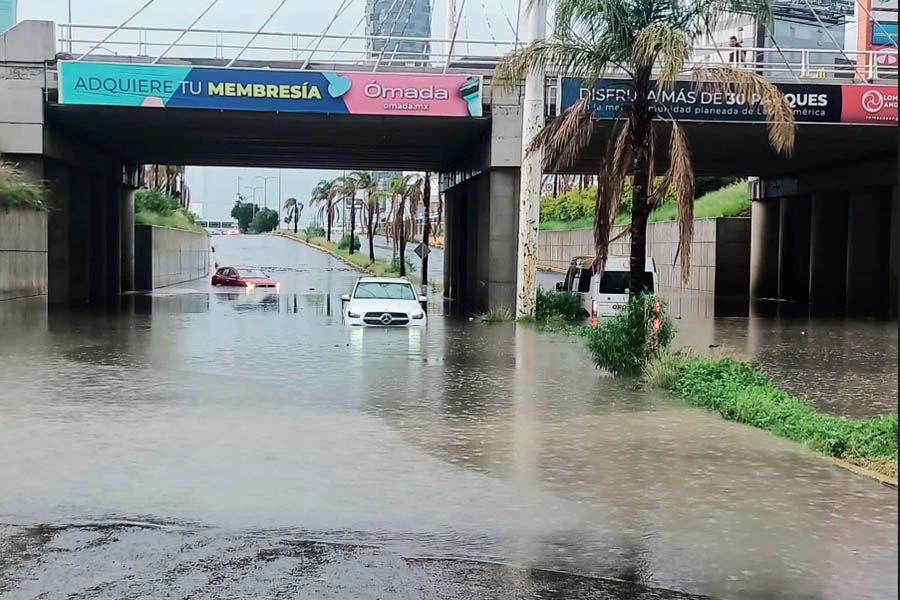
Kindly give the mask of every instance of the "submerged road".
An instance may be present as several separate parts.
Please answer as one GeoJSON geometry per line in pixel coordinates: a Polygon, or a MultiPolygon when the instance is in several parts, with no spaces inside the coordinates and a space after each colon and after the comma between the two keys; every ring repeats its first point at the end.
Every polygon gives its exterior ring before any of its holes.
{"type": "Polygon", "coordinates": [[[110,313],[46,310],[43,300],[0,302],[0,580],[0,598],[327,598],[613,598],[886,598],[897,596],[897,492],[832,465],[801,446],[687,406],[661,393],[643,390],[634,379],[602,377],[578,340],[508,323],[492,326],[444,315],[442,303],[431,304],[428,330],[344,329],[340,319],[340,294],[348,292],[357,274],[343,263],[297,242],[271,236],[216,237],[217,261],[265,267],[283,283],[280,296],[226,291],[201,281],[127,298],[121,309],[110,313]]]}

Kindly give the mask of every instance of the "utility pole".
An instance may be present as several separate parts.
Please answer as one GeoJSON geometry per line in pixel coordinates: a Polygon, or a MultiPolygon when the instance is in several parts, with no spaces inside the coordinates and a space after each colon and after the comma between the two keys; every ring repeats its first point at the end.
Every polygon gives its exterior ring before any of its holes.
{"type": "Polygon", "coordinates": [[[422,295],[427,295],[428,291],[428,262],[429,241],[431,230],[430,212],[431,202],[431,173],[426,170],[425,177],[423,194],[424,214],[423,237],[423,244],[425,247],[425,252],[422,261],[421,283],[422,287],[422,295]]]}
{"type": "MultiPolygon", "coordinates": [[[[456,29],[456,0],[447,0],[446,16],[445,37],[446,40],[452,40],[454,37],[456,29]]],[[[446,52],[448,55],[448,63],[449,61],[449,54],[451,50],[451,41],[445,42],[446,52]]]]}
{"type": "MultiPolygon", "coordinates": [[[[544,124],[545,75],[543,69],[532,69],[526,73],[522,115],[523,124],[517,262],[517,282],[516,313],[517,317],[530,316],[534,314],[536,298],[536,262],[539,231],[542,151],[528,153],[527,149],[544,124]]],[[[543,39],[546,31],[546,4],[542,2],[530,2],[527,6],[528,43],[543,39]]]]}

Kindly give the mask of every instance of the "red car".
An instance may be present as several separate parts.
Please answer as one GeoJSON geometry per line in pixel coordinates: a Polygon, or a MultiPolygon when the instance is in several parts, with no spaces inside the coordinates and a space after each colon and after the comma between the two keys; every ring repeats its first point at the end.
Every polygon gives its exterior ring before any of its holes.
{"type": "Polygon", "coordinates": [[[249,267],[233,267],[228,266],[218,268],[216,272],[212,277],[212,285],[222,286],[245,287],[249,293],[258,288],[265,288],[276,293],[280,293],[280,283],[270,277],[260,269],[249,267]]]}

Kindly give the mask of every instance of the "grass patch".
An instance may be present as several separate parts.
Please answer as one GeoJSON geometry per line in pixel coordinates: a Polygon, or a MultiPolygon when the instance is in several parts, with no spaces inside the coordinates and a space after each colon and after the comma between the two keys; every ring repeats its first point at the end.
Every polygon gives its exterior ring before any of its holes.
{"type": "Polygon", "coordinates": [[[848,459],[897,459],[898,445],[898,418],[896,413],[867,419],[854,419],[817,413],[804,396],[792,396],[774,386],[761,370],[749,364],[726,358],[716,360],[693,358],[684,361],[678,368],[677,379],[672,387],[672,393],[690,403],[716,411],[726,419],[755,426],[794,441],[807,444],[811,448],[837,458],[848,459]]]}
{"type": "Polygon", "coordinates": [[[515,316],[513,310],[506,308],[493,308],[485,312],[477,315],[478,320],[484,323],[493,324],[505,322],[509,322],[515,320],[515,316]]]}
{"type": "Polygon", "coordinates": [[[43,189],[41,185],[29,179],[12,163],[0,162],[0,209],[21,208],[41,211],[46,210],[43,200],[43,189]]]}
{"type": "Polygon", "coordinates": [[[677,380],[679,368],[690,356],[682,351],[674,351],[667,348],[659,350],[646,361],[642,368],[642,379],[651,387],[669,390],[673,388],[677,380]]]}
{"type": "MultiPolygon", "coordinates": [[[[748,188],[746,180],[742,180],[706,194],[696,200],[694,207],[694,218],[731,217],[745,215],[749,211],[751,204],[748,194],[748,188]]],[[[586,217],[580,219],[569,221],[547,220],[540,223],[540,230],[561,230],[593,228],[593,217],[586,217]]],[[[673,203],[667,202],[652,213],[649,218],[650,222],[672,221],[677,219],[677,206],[673,203]]],[[[615,221],[616,226],[631,223],[631,212],[625,212],[618,215],[615,221]]]]}
{"type": "MultiPolygon", "coordinates": [[[[386,260],[376,258],[374,262],[370,261],[367,253],[357,251],[350,255],[348,247],[340,248],[338,243],[329,241],[323,237],[316,236],[308,239],[305,233],[294,234],[290,232],[281,232],[277,235],[300,240],[312,245],[326,250],[345,259],[349,262],[374,276],[383,277],[400,277],[399,269],[386,260]]],[[[409,274],[405,278],[415,285],[420,284],[420,279],[409,274]]]]}
{"type": "Polygon", "coordinates": [[[195,224],[190,216],[182,209],[178,209],[168,215],[162,214],[150,211],[141,211],[135,213],[135,223],[141,225],[148,225],[172,228],[205,233],[206,231],[202,226],[195,224]]]}
{"type": "Polygon", "coordinates": [[[551,220],[541,221],[539,227],[542,230],[565,230],[576,229],[593,228],[593,218],[589,217],[583,218],[571,221],[565,221],[551,220]]]}

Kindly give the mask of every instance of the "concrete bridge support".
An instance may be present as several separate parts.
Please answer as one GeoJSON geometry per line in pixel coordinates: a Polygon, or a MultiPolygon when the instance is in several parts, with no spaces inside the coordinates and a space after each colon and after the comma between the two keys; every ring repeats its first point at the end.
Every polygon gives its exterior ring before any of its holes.
{"type": "Polygon", "coordinates": [[[514,308],[515,301],[519,174],[518,168],[493,168],[445,191],[446,224],[445,228],[444,275],[445,295],[459,301],[471,310],[486,310],[490,308],[514,308]]]}
{"type": "Polygon", "coordinates": [[[815,314],[878,315],[898,315],[898,258],[900,205],[897,198],[897,185],[889,179],[896,176],[896,171],[885,170],[882,180],[872,177],[845,177],[842,185],[832,177],[811,175],[799,180],[764,183],[756,187],[752,211],[751,270],[751,296],[758,299],[777,299],[801,305],[807,304],[815,314]]]}
{"type": "Polygon", "coordinates": [[[779,231],[780,207],[780,199],[774,198],[754,201],[752,205],[750,268],[750,293],[753,298],[778,298],[778,261],[779,237],[774,233],[779,231]]]}
{"type": "Polygon", "coordinates": [[[104,304],[122,292],[133,288],[134,272],[133,246],[134,232],[133,192],[110,172],[87,172],[79,168],[55,161],[47,161],[46,174],[50,205],[48,228],[50,232],[48,255],[49,279],[49,302],[56,305],[71,304],[104,304]]]}
{"type": "Polygon", "coordinates": [[[811,198],[811,220],[809,297],[811,309],[818,314],[840,314],[846,305],[846,269],[841,267],[847,264],[847,229],[846,225],[847,203],[847,194],[845,190],[816,192],[811,198]]]}
{"type": "Polygon", "coordinates": [[[809,300],[810,240],[810,199],[806,196],[784,197],[780,199],[778,270],[778,298],[804,304],[809,300]]]}
{"type": "Polygon", "coordinates": [[[889,269],[891,226],[891,207],[890,188],[862,188],[851,191],[848,204],[846,281],[847,311],[852,314],[881,314],[887,312],[889,293],[889,269]]]}

